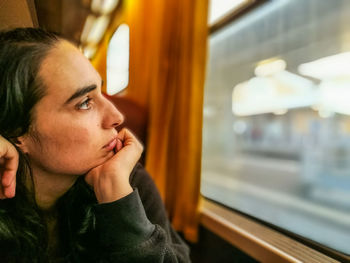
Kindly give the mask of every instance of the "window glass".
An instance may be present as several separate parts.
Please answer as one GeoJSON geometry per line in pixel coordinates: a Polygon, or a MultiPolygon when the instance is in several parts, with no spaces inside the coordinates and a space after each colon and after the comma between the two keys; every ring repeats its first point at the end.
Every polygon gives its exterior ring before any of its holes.
{"type": "Polygon", "coordinates": [[[121,91],[127,87],[129,80],[129,27],[125,24],[121,24],[111,38],[108,49],[107,58],[107,95],[113,95],[121,91]]]}
{"type": "Polygon", "coordinates": [[[350,0],[276,0],[269,1],[235,20],[210,36],[209,45],[208,71],[205,89],[203,135],[202,176],[201,192],[206,197],[346,254],[350,254],[350,34],[350,0]]]}

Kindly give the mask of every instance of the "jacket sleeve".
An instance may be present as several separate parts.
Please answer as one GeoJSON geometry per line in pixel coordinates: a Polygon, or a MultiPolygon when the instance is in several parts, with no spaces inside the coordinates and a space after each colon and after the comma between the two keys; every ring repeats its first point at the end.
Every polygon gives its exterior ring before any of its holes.
{"type": "Polygon", "coordinates": [[[103,204],[95,205],[97,243],[99,252],[99,261],[113,263],[119,262],[130,263],[147,262],[151,263],[190,262],[189,255],[189,250],[187,246],[173,229],[166,215],[165,209],[157,189],[153,181],[146,171],[139,165],[137,165],[130,177],[131,184],[134,188],[133,192],[127,196],[114,202],[103,204]]]}

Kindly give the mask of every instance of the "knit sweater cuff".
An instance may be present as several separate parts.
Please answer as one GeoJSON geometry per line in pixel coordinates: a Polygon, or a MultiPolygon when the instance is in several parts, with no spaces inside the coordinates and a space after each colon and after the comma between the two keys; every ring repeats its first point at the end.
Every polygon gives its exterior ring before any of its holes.
{"type": "Polygon", "coordinates": [[[137,189],[135,189],[132,193],[114,202],[106,203],[95,205],[96,225],[96,231],[98,235],[98,239],[99,245],[105,249],[118,250],[120,251],[124,249],[136,246],[148,239],[154,230],[154,225],[148,220],[137,189]]]}

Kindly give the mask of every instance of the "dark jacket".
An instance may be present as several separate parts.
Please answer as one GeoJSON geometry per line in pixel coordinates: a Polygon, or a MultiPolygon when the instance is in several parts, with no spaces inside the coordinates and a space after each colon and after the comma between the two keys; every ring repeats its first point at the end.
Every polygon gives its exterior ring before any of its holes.
{"type": "Polygon", "coordinates": [[[96,218],[96,242],[99,248],[99,262],[134,262],[154,263],[167,262],[190,262],[188,248],[171,226],[166,214],[166,212],[158,191],[153,181],[147,172],[143,169],[141,165],[137,165],[130,176],[130,181],[134,191],[126,197],[111,203],[101,204],[94,205],[94,209],[96,218]]]}

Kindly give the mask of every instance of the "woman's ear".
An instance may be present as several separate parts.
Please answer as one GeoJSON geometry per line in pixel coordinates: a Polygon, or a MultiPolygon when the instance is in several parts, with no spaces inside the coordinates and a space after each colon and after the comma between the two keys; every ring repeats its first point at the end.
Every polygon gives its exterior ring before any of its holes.
{"type": "Polygon", "coordinates": [[[27,142],[28,139],[27,136],[22,136],[12,139],[13,143],[24,153],[28,153],[27,142]]]}

